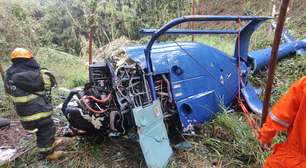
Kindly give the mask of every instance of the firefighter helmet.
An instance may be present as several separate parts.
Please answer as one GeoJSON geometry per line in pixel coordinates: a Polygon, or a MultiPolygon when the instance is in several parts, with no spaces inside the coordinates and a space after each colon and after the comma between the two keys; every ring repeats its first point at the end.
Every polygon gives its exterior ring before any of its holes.
{"type": "Polygon", "coordinates": [[[11,54],[11,58],[12,60],[18,58],[25,58],[29,59],[33,57],[32,54],[32,52],[26,49],[22,48],[16,48],[11,54]]]}

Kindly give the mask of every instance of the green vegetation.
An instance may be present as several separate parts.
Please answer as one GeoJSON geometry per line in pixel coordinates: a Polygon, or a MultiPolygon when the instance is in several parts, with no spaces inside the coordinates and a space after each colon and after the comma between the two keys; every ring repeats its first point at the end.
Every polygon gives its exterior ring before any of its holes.
{"type": "MultiPolygon", "coordinates": [[[[201,43],[214,47],[226,53],[231,56],[234,55],[235,40],[235,36],[225,35],[205,35],[203,36],[195,36],[194,40],[201,43]]],[[[191,37],[190,36],[186,36],[181,38],[177,39],[180,41],[191,41],[191,37]]]]}
{"type": "Polygon", "coordinates": [[[58,83],[60,87],[71,88],[82,86],[88,81],[88,70],[87,72],[88,64],[85,57],[76,57],[67,53],[48,48],[39,48],[38,52],[37,53],[37,59],[42,68],[46,67],[47,68],[54,73],[58,83]]]}
{"type": "MultiPolygon", "coordinates": [[[[259,167],[263,162],[269,152],[263,152],[260,148],[256,140],[249,127],[246,123],[243,114],[238,112],[232,113],[225,109],[223,113],[220,113],[212,122],[203,125],[198,135],[193,137],[184,137],[193,145],[192,149],[184,151],[176,150],[174,155],[168,167],[210,167],[212,164],[227,167],[259,167]]],[[[128,140],[114,140],[94,138],[75,138],[74,143],[66,147],[67,157],[57,162],[50,162],[38,160],[36,156],[35,150],[31,150],[15,162],[12,163],[11,167],[62,167],[63,165],[69,167],[97,167],[102,165],[105,167],[124,167],[129,164],[133,167],[146,167],[140,150],[136,142],[132,142],[128,140]]],[[[77,57],[51,49],[42,48],[39,49],[37,58],[41,65],[47,67],[56,74],[59,83],[59,87],[66,87],[71,88],[75,86],[82,86],[87,79],[87,69],[85,65],[85,58],[77,57]],[[81,78],[81,83],[74,82],[81,78]]],[[[285,92],[292,82],[300,77],[301,75],[306,74],[305,69],[305,59],[302,57],[295,57],[280,62],[277,78],[275,91],[273,95],[273,100],[277,99],[281,93],[285,92]],[[296,64],[298,68],[293,68],[296,64]]],[[[264,86],[263,79],[267,72],[261,72],[252,78],[255,84],[264,86]]],[[[210,44],[219,44],[218,41],[214,41],[213,37],[209,37],[210,44]]],[[[57,97],[57,89],[54,95],[57,97]]],[[[59,98],[56,103],[59,103],[59,98]]],[[[278,141],[282,138],[278,138],[278,141]]]]}
{"type": "Polygon", "coordinates": [[[184,14],[189,4],[186,0],[173,0],[169,1],[157,0],[148,1],[144,0],[135,0],[131,1],[113,0],[102,1],[94,0],[9,0],[11,1],[0,0],[0,17],[1,21],[0,30],[0,55],[7,55],[14,47],[21,46],[34,50],[38,47],[45,46],[76,55],[86,55],[87,49],[87,41],[90,27],[95,27],[94,42],[95,49],[100,47],[111,41],[124,35],[132,39],[139,39],[138,29],[141,27],[159,27],[169,20],[184,14]]]}
{"type": "MultiPolygon", "coordinates": [[[[0,60],[6,69],[9,65],[8,55],[11,50],[18,46],[29,48],[33,50],[35,56],[42,67],[46,67],[54,73],[58,81],[59,87],[70,88],[82,86],[88,81],[87,60],[86,56],[89,27],[94,25],[96,30],[94,37],[94,48],[97,49],[112,40],[124,35],[134,40],[142,40],[138,43],[144,43],[148,38],[141,38],[136,31],[140,27],[152,27],[157,28],[175,17],[187,14],[190,7],[190,1],[180,0],[171,0],[167,1],[157,0],[148,1],[144,0],[124,1],[117,0],[97,1],[97,7],[94,0],[14,0],[8,1],[0,0],[0,60]],[[89,22],[91,11],[95,11],[93,23],[89,22]]],[[[202,126],[199,134],[192,137],[184,137],[193,145],[193,149],[182,151],[177,149],[169,164],[169,167],[212,167],[212,165],[223,167],[260,167],[268,153],[261,150],[244,117],[239,108],[235,108],[235,112],[230,112],[227,108],[212,121],[202,126]]],[[[146,167],[143,157],[137,143],[122,139],[116,140],[94,138],[76,137],[72,143],[66,147],[67,157],[55,162],[49,162],[37,159],[35,150],[30,150],[7,167],[133,167],[146,167]]],[[[198,0],[205,3],[205,14],[266,15],[270,15],[272,6],[271,2],[262,0],[256,1],[250,0],[242,1],[232,0],[228,1],[218,0],[211,1],[205,0],[198,0]]],[[[271,102],[275,103],[294,81],[306,74],[306,58],[298,57],[288,58],[279,63],[271,102]]],[[[287,26],[292,34],[299,39],[305,36],[306,12],[303,8],[306,2],[300,1],[294,1],[293,6],[290,12],[287,26]]],[[[228,54],[233,55],[235,38],[227,36],[196,36],[194,40],[220,49],[228,54]]],[[[256,49],[271,46],[273,34],[270,30],[269,23],[265,25],[253,35],[251,49],[256,49]]],[[[0,115],[16,119],[11,103],[5,96],[2,82],[0,82],[0,115]]],[[[258,87],[264,88],[266,79],[267,71],[261,71],[249,78],[258,87]]],[[[207,27],[218,28],[237,27],[236,23],[227,25],[217,24],[206,25],[207,27]]],[[[61,104],[60,92],[57,88],[54,93],[54,105],[61,104]]],[[[170,38],[166,36],[163,40],[190,41],[191,37],[170,38]]],[[[35,141],[22,141],[22,145],[33,146],[35,141]]],[[[281,141],[283,137],[278,137],[275,141],[281,141]]]]}
{"type": "MultiPolygon", "coordinates": [[[[279,62],[278,65],[275,77],[274,83],[274,87],[272,91],[272,95],[271,102],[274,104],[280,97],[290,86],[293,82],[306,75],[306,61],[305,56],[300,56],[296,56],[291,58],[287,58],[279,62]]],[[[267,79],[267,71],[263,71],[257,73],[250,78],[253,83],[258,87],[262,88],[265,86],[265,82],[267,79]]]]}

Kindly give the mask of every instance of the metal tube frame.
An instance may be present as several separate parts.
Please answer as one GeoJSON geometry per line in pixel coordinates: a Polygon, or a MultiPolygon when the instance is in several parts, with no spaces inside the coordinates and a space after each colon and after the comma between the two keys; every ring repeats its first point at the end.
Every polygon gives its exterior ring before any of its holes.
{"type": "MultiPolygon", "coordinates": [[[[147,77],[151,92],[153,101],[157,99],[153,78],[153,67],[151,59],[151,53],[152,47],[154,43],[158,38],[164,34],[170,29],[175,26],[186,22],[190,22],[211,21],[236,21],[239,19],[242,21],[263,21],[269,19],[270,19],[270,17],[250,16],[225,16],[203,15],[191,15],[189,16],[185,16],[178,18],[175,19],[171,21],[153,33],[151,30],[152,37],[147,45],[146,49],[144,50],[147,67],[147,77]]],[[[186,31],[177,31],[176,35],[177,34],[189,34],[191,33],[206,34],[210,31],[204,31],[202,32],[198,30],[188,30],[189,32],[190,33],[186,33],[186,31]]],[[[223,30],[217,30],[220,35],[222,31],[223,30]]],[[[242,29],[238,30],[240,32],[241,30],[242,29]]]]}

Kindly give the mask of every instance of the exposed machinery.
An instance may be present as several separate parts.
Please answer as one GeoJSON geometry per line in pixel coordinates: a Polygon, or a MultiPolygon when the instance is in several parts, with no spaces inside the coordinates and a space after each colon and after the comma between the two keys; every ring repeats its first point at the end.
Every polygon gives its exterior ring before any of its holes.
{"type": "MultiPolygon", "coordinates": [[[[173,20],[159,29],[141,29],[141,33],[152,36],[148,44],[123,48],[126,56],[124,61],[113,58],[109,58],[89,66],[89,72],[90,82],[81,90],[73,90],[64,103],[62,110],[73,128],[95,134],[100,134],[117,137],[125,134],[129,131],[137,131],[140,145],[146,161],[149,167],[165,167],[172,153],[167,132],[172,126],[183,132],[193,133],[198,126],[214,117],[223,107],[227,107],[235,102],[237,95],[241,93],[248,107],[257,114],[261,114],[262,103],[256,94],[254,88],[248,81],[248,76],[267,65],[270,57],[271,48],[250,52],[248,52],[251,35],[256,29],[271,17],[241,16],[186,16],[173,20]],[[196,42],[178,42],[158,43],[156,39],[165,34],[232,34],[237,36],[234,55],[231,56],[211,46],[196,42]],[[171,29],[176,25],[186,22],[196,22],[222,21],[232,21],[245,22],[244,26],[237,30],[203,30],[171,29]]],[[[300,41],[292,39],[280,47],[278,57],[281,58],[306,48],[306,39],[300,41]]]]}

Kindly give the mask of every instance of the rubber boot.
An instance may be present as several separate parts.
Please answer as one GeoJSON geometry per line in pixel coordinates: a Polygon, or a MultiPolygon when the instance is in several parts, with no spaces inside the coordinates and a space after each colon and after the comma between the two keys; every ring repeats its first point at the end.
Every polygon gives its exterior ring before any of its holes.
{"type": "Polygon", "coordinates": [[[62,151],[54,151],[54,152],[48,155],[47,156],[47,160],[51,161],[60,159],[61,158],[64,156],[64,152],[62,151]]]}
{"type": "Polygon", "coordinates": [[[5,127],[10,125],[10,120],[3,118],[0,117],[0,128],[5,127]]]}
{"type": "Polygon", "coordinates": [[[60,138],[59,138],[57,139],[56,139],[53,145],[54,148],[59,146],[63,144],[64,144],[64,139],[60,138]]]}
{"type": "Polygon", "coordinates": [[[56,139],[53,145],[54,148],[61,146],[66,146],[72,144],[73,144],[74,141],[73,138],[67,137],[62,137],[57,139],[56,139]]]}

